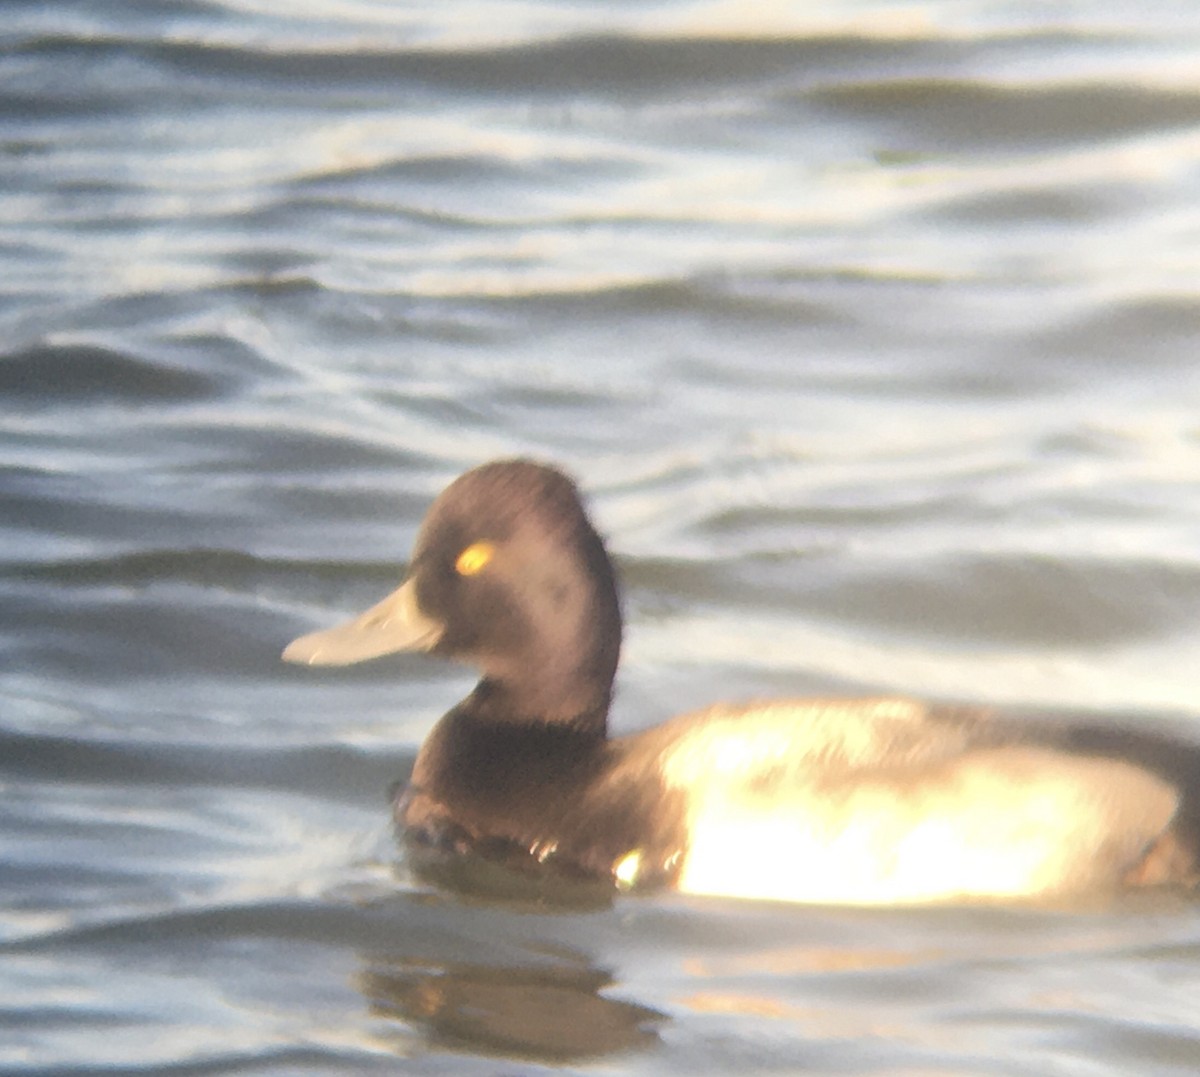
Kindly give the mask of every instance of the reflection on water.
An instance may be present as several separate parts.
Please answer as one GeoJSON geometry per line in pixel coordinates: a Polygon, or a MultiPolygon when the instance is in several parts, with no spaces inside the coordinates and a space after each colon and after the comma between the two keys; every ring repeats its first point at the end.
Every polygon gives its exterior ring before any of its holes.
{"type": "Polygon", "coordinates": [[[603,996],[600,992],[614,983],[612,975],[581,960],[579,965],[536,968],[426,962],[402,957],[391,958],[372,956],[357,980],[375,1015],[401,1019],[424,1030],[432,1042],[475,1052],[545,1061],[560,1061],[593,1058],[646,1047],[657,1041],[657,1027],[667,1015],[648,1007],[603,996]]]}
{"type": "Polygon", "coordinates": [[[853,911],[688,899],[676,894],[614,901],[462,861],[428,894],[390,842],[386,788],[406,776],[433,721],[468,688],[466,672],[405,658],[314,680],[278,663],[279,643],[391,585],[430,499],[454,475],[488,457],[526,453],[562,462],[583,481],[624,576],[628,632],[613,728],[628,733],[715,701],[852,690],[1093,711],[1123,720],[1147,710],[1196,720],[1199,444],[1200,5],[1176,2],[748,4],[744,2],[414,4],[8,0],[4,7],[0,367],[0,1072],[489,1077],[592,1058],[626,1076],[747,1074],[1195,1074],[1200,1047],[1197,903],[1162,894],[1090,910],[853,911]]]}

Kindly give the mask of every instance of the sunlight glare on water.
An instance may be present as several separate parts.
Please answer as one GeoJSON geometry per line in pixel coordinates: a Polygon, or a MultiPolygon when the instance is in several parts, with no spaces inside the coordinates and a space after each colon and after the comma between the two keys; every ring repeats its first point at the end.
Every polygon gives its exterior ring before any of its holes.
{"type": "MultiPolygon", "coordinates": [[[[1087,899],[1065,907],[857,909],[652,895],[547,910],[505,890],[467,901],[418,881],[391,834],[390,799],[436,719],[471,688],[470,671],[418,656],[319,673],[278,660],[287,641],[378,601],[403,576],[422,513],[453,475],[495,456],[556,460],[578,479],[622,576],[626,633],[611,727],[624,734],[723,700],[890,693],[1195,728],[1200,514],[1200,243],[1200,10],[1184,4],[977,2],[380,4],[369,0],[53,5],[18,0],[6,6],[0,216],[0,784],[0,1069],[17,1075],[99,1071],[232,1074],[871,1073],[1160,1075],[1194,1073],[1200,1049],[1196,903],[1176,893],[1087,899]]],[[[796,854],[776,847],[749,850],[749,870],[796,854]]]]}

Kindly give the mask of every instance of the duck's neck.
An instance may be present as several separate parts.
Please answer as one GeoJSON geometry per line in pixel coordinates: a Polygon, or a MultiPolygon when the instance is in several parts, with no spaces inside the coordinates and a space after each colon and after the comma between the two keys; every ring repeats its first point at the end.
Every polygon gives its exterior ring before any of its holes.
{"type": "Polygon", "coordinates": [[[569,487],[570,501],[561,513],[542,520],[535,514],[517,524],[507,541],[521,552],[505,583],[494,592],[483,592],[476,615],[488,623],[478,637],[469,629],[445,645],[444,653],[472,664],[483,675],[473,693],[454,710],[489,724],[516,727],[573,729],[605,737],[607,715],[621,647],[622,623],[613,567],[600,538],[588,522],[569,487]]]}
{"type": "Polygon", "coordinates": [[[523,623],[518,619],[504,646],[474,658],[483,675],[472,695],[463,703],[475,717],[507,724],[527,724],[538,728],[557,727],[592,733],[603,739],[621,645],[621,618],[612,569],[598,537],[589,530],[590,541],[582,544],[591,561],[586,574],[574,565],[548,572],[539,586],[529,586],[543,606],[523,623]]]}
{"type": "Polygon", "coordinates": [[[518,684],[494,677],[484,677],[460,707],[469,712],[473,719],[511,726],[528,725],[533,728],[561,728],[591,735],[603,741],[607,731],[607,716],[611,694],[611,684],[597,685],[579,681],[563,683],[553,678],[523,678],[518,684]]]}

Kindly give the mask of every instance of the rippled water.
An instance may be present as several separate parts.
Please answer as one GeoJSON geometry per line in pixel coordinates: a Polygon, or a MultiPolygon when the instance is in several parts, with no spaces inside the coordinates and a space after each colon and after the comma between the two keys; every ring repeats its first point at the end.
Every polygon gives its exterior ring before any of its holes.
{"type": "Polygon", "coordinates": [[[457,471],[493,456],[526,452],[565,463],[581,480],[621,567],[629,626],[614,726],[627,731],[712,700],[781,693],[885,691],[1196,721],[1200,553],[1200,11],[1179,3],[608,3],[378,4],[363,0],[10,3],[0,27],[0,782],[0,1068],[9,1073],[528,1073],[547,1067],[634,1073],[1183,1074],[1200,1068],[1200,916],[1194,903],[1167,896],[1080,908],[850,911],[655,897],[565,913],[454,899],[415,884],[391,844],[386,797],[434,720],[470,683],[467,672],[414,658],[319,674],[277,661],[287,639],[373,598],[397,578],[425,504],[457,471]]]}

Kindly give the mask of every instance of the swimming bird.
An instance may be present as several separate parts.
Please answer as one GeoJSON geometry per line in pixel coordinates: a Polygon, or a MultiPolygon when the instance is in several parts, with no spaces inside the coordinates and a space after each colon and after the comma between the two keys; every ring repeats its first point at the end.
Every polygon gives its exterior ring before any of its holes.
{"type": "Polygon", "coordinates": [[[420,749],[408,786],[393,808],[411,853],[430,865],[468,855],[524,872],[578,878],[615,892],[662,886],[696,894],[864,905],[1049,898],[1163,884],[1195,885],[1200,847],[1200,746],[1177,732],[1087,721],[1004,717],[979,707],[931,703],[900,697],[780,700],[716,705],[632,735],[609,737],[608,718],[623,626],[613,565],[572,481],[556,467],[517,458],[484,464],[460,476],[437,497],[423,520],[403,586],[352,621],[296,639],[283,653],[288,662],[339,666],[394,652],[418,651],[465,661],[482,673],[473,691],[439,720],[420,749]]]}

